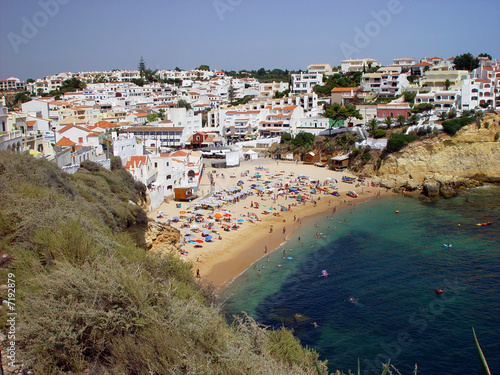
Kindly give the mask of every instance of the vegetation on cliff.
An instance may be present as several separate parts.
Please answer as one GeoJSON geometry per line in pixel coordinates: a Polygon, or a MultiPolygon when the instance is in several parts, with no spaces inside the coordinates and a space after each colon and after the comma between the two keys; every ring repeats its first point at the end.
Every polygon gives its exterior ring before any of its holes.
{"type": "MultiPolygon", "coordinates": [[[[95,163],[85,162],[76,174],[70,175],[60,171],[53,163],[0,151],[0,251],[2,284],[6,283],[8,273],[16,275],[16,310],[18,314],[16,337],[17,359],[37,374],[75,373],[126,374],[316,374],[317,353],[301,346],[290,331],[264,329],[247,316],[228,324],[208,288],[201,286],[192,275],[191,266],[172,254],[155,254],[137,246],[137,240],[126,230],[146,223],[147,218],[141,206],[146,197],[144,186],[134,181],[128,172],[114,159],[112,171],[105,170],[95,163]]],[[[2,328],[6,322],[6,306],[1,310],[2,328]]],[[[326,370],[326,363],[319,362],[320,367],[326,370]]]]}

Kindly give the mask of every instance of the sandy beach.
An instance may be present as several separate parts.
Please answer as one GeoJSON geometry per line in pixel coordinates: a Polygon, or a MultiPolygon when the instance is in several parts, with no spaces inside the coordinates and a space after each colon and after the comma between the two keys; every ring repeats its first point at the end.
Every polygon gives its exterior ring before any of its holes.
{"type": "Polygon", "coordinates": [[[343,209],[366,200],[389,194],[385,189],[370,186],[371,179],[349,183],[342,182],[342,176],[350,174],[308,164],[268,159],[258,159],[251,161],[244,161],[238,167],[219,169],[205,168],[198,192],[199,197],[191,202],[181,202],[171,201],[162,203],[158,209],[149,212],[149,217],[162,223],[168,222],[181,231],[182,245],[181,259],[193,263],[193,272],[199,271],[199,275],[215,286],[216,290],[224,287],[253,263],[278,247],[292,237],[294,232],[306,219],[323,213],[335,215],[343,209]],[[200,203],[216,201],[214,195],[226,200],[220,208],[204,209],[200,203]],[[346,195],[350,191],[355,191],[359,196],[355,198],[346,195]],[[295,187],[301,190],[293,193],[286,187],[295,187]],[[332,191],[337,191],[339,196],[331,195],[332,191]],[[208,235],[212,238],[209,242],[205,241],[208,235]],[[211,187],[211,178],[215,185],[211,187]],[[232,198],[234,202],[227,202],[232,198]]]}

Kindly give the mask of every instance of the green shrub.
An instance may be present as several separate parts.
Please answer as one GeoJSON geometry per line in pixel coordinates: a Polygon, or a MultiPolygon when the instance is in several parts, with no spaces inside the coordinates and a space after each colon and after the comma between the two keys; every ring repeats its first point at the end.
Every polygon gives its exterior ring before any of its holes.
{"type": "Polygon", "coordinates": [[[500,133],[498,132],[497,132],[494,137],[495,142],[499,140],[498,139],[500,138],[500,133]]]}
{"type": "Polygon", "coordinates": [[[388,140],[386,149],[388,153],[396,152],[402,149],[405,145],[418,139],[418,137],[414,135],[408,135],[401,133],[396,133],[391,136],[392,137],[388,140]]]}
{"type": "Polygon", "coordinates": [[[376,139],[385,137],[387,133],[386,130],[382,129],[376,129],[373,133],[373,137],[376,138],[376,139]]]}
{"type": "Polygon", "coordinates": [[[365,152],[364,154],[363,152],[362,159],[365,163],[366,162],[370,161],[372,159],[372,155],[368,152],[365,152]]]}
{"type": "Polygon", "coordinates": [[[444,132],[452,136],[456,134],[462,127],[475,121],[476,120],[472,117],[463,117],[459,118],[455,118],[451,120],[447,120],[442,123],[443,128],[444,132]]]}

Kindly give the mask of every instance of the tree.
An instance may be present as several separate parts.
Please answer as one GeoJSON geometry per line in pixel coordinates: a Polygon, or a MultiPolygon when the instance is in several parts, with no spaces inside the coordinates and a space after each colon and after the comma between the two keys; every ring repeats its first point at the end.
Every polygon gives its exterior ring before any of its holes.
{"type": "Polygon", "coordinates": [[[159,116],[157,116],[159,115],[155,113],[151,113],[147,115],[147,122],[153,122],[157,120],[159,116]]]}
{"type": "Polygon", "coordinates": [[[418,122],[419,118],[417,114],[411,114],[408,118],[407,120],[409,124],[416,124],[418,122]]]}
{"type": "Polygon", "coordinates": [[[440,112],[438,116],[441,121],[443,121],[447,119],[447,113],[445,112],[440,112]]]}
{"type": "Polygon", "coordinates": [[[165,111],[162,107],[160,110],[159,108],[158,114],[158,118],[163,121],[165,118],[165,111]]]}
{"type": "Polygon", "coordinates": [[[404,101],[413,104],[414,102],[414,98],[415,100],[416,93],[408,92],[404,92],[403,97],[404,95],[404,101]]]}
{"type": "Polygon", "coordinates": [[[429,103],[422,103],[413,107],[411,110],[412,113],[422,113],[426,112],[427,113],[436,107],[433,105],[429,103]]]}
{"type": "Polygon", "coordinates": [[[341,121],[347,122],[347,126],[349,124],[351,119],[355,118],[359,119],[363,119],[361,114],[355,105],[349,104],[343,107],[338,104],[339,103],[335,103],[328,107],[325,111],[324,116],[332,119],[334,123],[341,121]]]}
{"type": "Polygon", "coordinates": [[[210,71],[210,69],[208,65],[201,65],[196,69],[199,70],[210,71]]]}
{"type": "Polygon", "coordinates": [[[452,82],[448,79],[447,78],[444,82],[445,90],[448,90],[452,84],[452,82]]]}
{"type": "Polygon", "coordinates": [[[383,123],[387,125],[387,128],[390,128],[393,123],[393,118],[388,116],[384,119],[383,123]]]}
{"type": "Polygon", "coordinates": [[[191,109],[191,107],[190,103],[189,103],[185,100],[184,99],[180,99],[177,104],[178,107],[181,108],[191,109]]]}
{"type": "Polygon", "coordinates": [[[143,57],[141,56],[138,66],[138,69],[140,73],[141,78],[142,77],[144,76],[144,71],[146,70],[146,66],[143,57]]]}
{"type": "Polygon", "coordinates": [[[292,141],[292,144],[297,147],[299,147],[304,146],[304,147],[312,145],[314,141],[315,137],[313,134],[306,132],[299,132],[292,141]]]}
{"type": "Polygon", "coordinates": [[[480,57],[486,57],[490,60],[492,60],[492,58],[490,54],[485,53],[481,53],[477,56],[480,57]]]}
{"type": "Polygon", "coordinates": [[[374,131],[376,130],[380,122],[377,118],[373,117],[368,123],[368,126],[369,130],[373,132],[374,131]]]}
{"type": "Polygon", "coordinates": [[[465,54],[459,55],[455,57],[454,62],[456,71],[457,70],[466,70],[471,71],[475,69],[479,66],[479,59],[474,57],[471,53],[467,53],[465,54]]]}
{"type": "Polygon", "coordinates": [[[34,79],[30,78],[29,77],[26,81],[26,83],[31,83],[35,82],[34,79]]]}
{"type": "Polygon", "coordinates": [[[396,120],[396,121],[399,126],[403,126],[406,123],[407,119],[404,115],[399,115],[396,120]]]}
{"type": "Polygon", "coordinates": [[[292,137],[291,137],[290,133],[286,132],[283,132],[281,138],[280,143],[286,143],[290,141],[291,141],[292,137]]]}
{"type": "Polygon", "coordinates": [[[231,82],[227,92],[228,98],[229,103],[233,103],[235,99],[235,90],[231,82]]]}

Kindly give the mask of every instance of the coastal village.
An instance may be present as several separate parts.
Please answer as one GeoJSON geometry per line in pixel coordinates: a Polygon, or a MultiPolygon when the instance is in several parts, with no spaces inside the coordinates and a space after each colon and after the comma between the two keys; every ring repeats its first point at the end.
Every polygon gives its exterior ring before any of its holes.
{"type": "MultiPolygon", "coordinates": [[[[362,202],[398,194],[424,194],[427,198],[452,197],[460,187],[476,186],[483,182],[497,182],[500,128],[500,62],[486,54],[475,56],[466,54],[451,58],[395,58],[391,64],[383,66],[373,58],[342,60],[340,65],[310,64],[305,71],[291,72],[279,70],[235,71],[210,70],[205,64],[194,70],[149,70],[141,57],[138,69],[72,73],[67,72],[23,82],[16,78],[0,81],[2,96],[0,103],[0,149],[49,161],[68,174],[95,172],[101,167],[110,171],[126,169],[144,198],[140,204],[126,199],[124,204],[146,210],[146,232],[143,245],[154,254],[174,254],[200,282],[210,283],[216,294],[253,264],[258,279],[271,263],[275,271],[294,258],[294,251],[305,244],[296,235],[302,226],[319,227],[319,219],[330,224],[326,229],[333,232],[349,219],[344,216],[362,202]],[[448,170],[450,148],[463,155],[461,169],[452,167],[448,170]],[[270,263],[269,253],[282,246],[283,257],[270,263]],[[423,141],[421,148],[411,146],[418,140],[423,141]],[[480,163],[485,170],[474,169],[480,163]],[[463,127],[463,132],[451,139],[463,127]]],[[[328,236],[319,230],[314,237],[318,242],[328,236]]],[[[118,192],[117,183],[107,179],[111,191],[118,192]]],[[[320,276],[329,276],[327,269],[320,276]]]]}
{"type": "Polygon", "coordinates": [[[2,100],[0,104],[0,149],[23,153],[52,161],[66,172],[75,173],[82,161],[89,160],[109,168],[111,156],[118,156],[127,170],[148,188],[149,210],[157,209],[163,201],[183,197],[184,201],[210,193],[215,187],[199,188],[205,167],[224,168],[238,167],[242,161],[268,157],[341,170],[349,167],[354,155],[351,149],[323,149],[312,146],[288,151],[275,146],[287,139],[298,139],[306,135],[331,137],[345,133],[352,134],[357,152],[386,149],[388,138],[385,130],[403,128],[405,134],[422,134],[443,131],[442,121],[495,110],[500,106],[500,62],[486,54],[475,57],[469,54],[457,56],[461,60],[457,69],[454,58],[424,57],[418,60],[413,58],[395,58],[392,64],[381,66],[377,60],[370,58],[343,60],[337,67],[326,64],[310,64],[306,70],[293,73],[281,70],[249,72],[226,72],[203,65],[193,70],[149,70],[141,57],[138,70],[119,70],[95,72],[64,73],[23,81],[13,77],[0,81],[2,100]]]}

